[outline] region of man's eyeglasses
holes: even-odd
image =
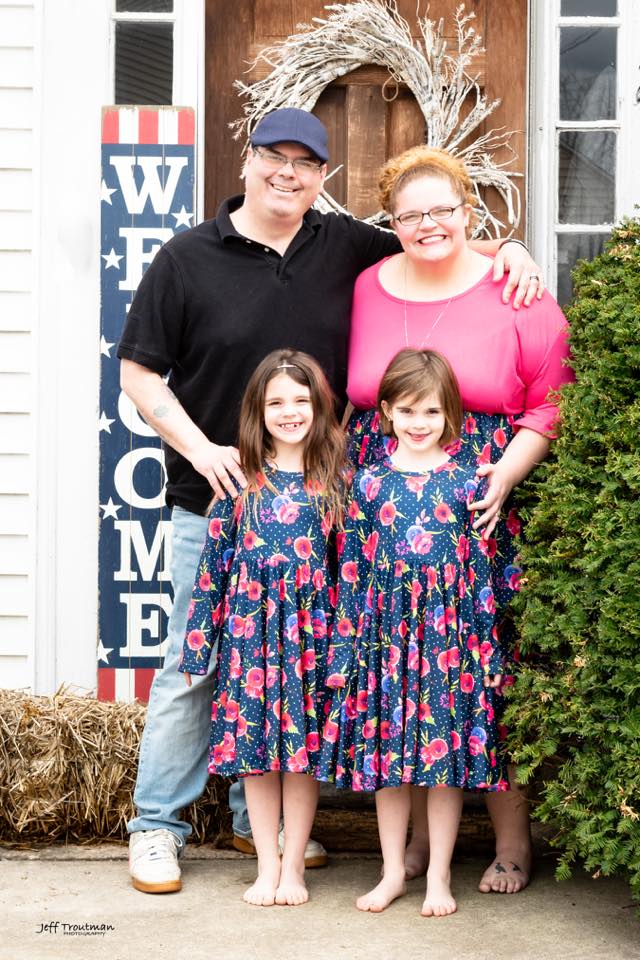
[[[252,149],[261,159],[265,165],[275,170],[281,169],[289,163],[295,171],[308,173],[315,172],[319,172],[323,165],[322,161],[312,159],[303,157],[289,158],[277,152],[262,147],[254,146]]]
[[[449,219],[457,208],[465,204],[467,201],[462,201],[454,206],[437,206],[428,211],[423,212],[415,211],[409,211],[392,218],[403,226],[415,226],[421,224],[425,217],[429,217],[432,221],[437,222]]]

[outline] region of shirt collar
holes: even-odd
[[[223,200],[218,209],[216,216],[216,223],[222,240],[226,241],[231,238],[239,238],[245,240],[244,236],[237,231],[232,222],[230,215],[242,205],[245,196],[241,194]],[[320,229],[322,222],[320,213],[317,210],[311,209],[305,213],[301,230],[306,232],[310,230],[316,232]]]

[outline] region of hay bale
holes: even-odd
[[[126,839],[126,823],[134,814],[133,797],[140,741],[147,709],[139,703],[107,703],[75,695],[62,688],[53,697],[44,697],[0,688],[0,840],[7,842],[97,842]],[[189,808],[186,818],[192,823],[195,841],[216,843],[228,828],[227,782],[220,778],[211,778],[205,794]]]

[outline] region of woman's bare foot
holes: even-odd
[[[360,911],[381,912],[395,900],[406,893],[405,879],[403,874],[398,875],[387,871],[375,888],[357,899],[356,906]]]
[[[427,917],[440,917],[452,914],[457,911],[457,904],[451,892],[449,872],[445,877],[427,873],[427,885],[426,896],[421,911],[421,915]]]
[[[497,856],[484,873],[479,884],[479,890],[484,893],[518,893],[529,884],[531,869],[531,850],[514,855],[513,860],[509,854],[502,856]]]
[[[429,848],[428,843],[424,840],[417,839],[412,836],[411,840],[406,849],[404,858],[405,866],[405,875],[407,881],[423,875],[426,873],[429,859]]]
[[[280,863],[278,863],[260,870],[257,878],[253,885],[247,889],[243,895],[243,900],[250,904],[262,906],[272,906],[276,901],[276,891],[278,887],[280,876]]]
[[[306,886],[304,882],[304,867],[301,869],[296,869],[290,866],[283,866],[281,873],[279,883],[275,895],[275,902],[279,905],[300,905],[307,902],[309,898],[309,894]]]

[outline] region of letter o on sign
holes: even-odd
[[[165,505],[164,488],[166,481],[166,474],[163,451],[159,448],[147,447],[131,451],[121,458],[114,471],[114,484],[120,498],[133,507],[144,509],[156,509],[161,508]],[[136,466],[142,461],[148,459],[155,460],[160,466],[162,481],[159,493],[151,497],[144,497],[134,489],[133,479]]]

